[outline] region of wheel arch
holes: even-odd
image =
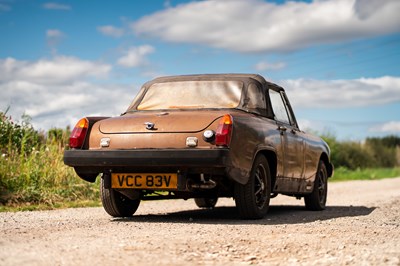
[[[271,177],[271,188],[274,188],[276,180],[277,170],[277,157],[275,152],[270,150],[261,150],[255,155],[255,159],[259,154],[262,154],[267,160],[269,165]]]
[[[333,174],[333,166],[329,159],[328,155],[325,152],[321,154],[320,159],[320,160],[324,162],[327,170],[328,176],[329,177],[331,177]]]

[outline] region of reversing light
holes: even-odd
[[[232,119],[231,115],[227,114],[226,113],[221,119],[218,126],[217,131],[216,129],[215,143],[217,146],[223,146],[228,147],[230,143],[231,139],[232,131]]]
[[[213,142],[215,139],[215,132],[212,130],[207,130],[203,132],[203,140],[205,140],[207,142]]]
[[[76,148],[78,149],[82,148],[85,140],[86,135],[88,130],[89,124],[89,122],[87,118],[81,118],[75,126],[70,136],[69,142],[69,146],[72,148]]]

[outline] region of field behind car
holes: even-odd
[[[100,206],[99,197],[99,182],[93,184],[80,180],[76,175],[73,169],[63,164],[63,152],[67,146],[70,129],[53,129],[45,133],[36,131],[31,125],[28,117],[23,117],[21,122],[15,122],[4,113],[0,113],[0,211],[17,210],[51,209],[65,207],[90,206]],[[341,142],[329,135],[325,137],[332,150],[332,160],[335,166],[335,176],[329,181],[358,180],[370,180],[400,176],[400,138],[393,136],[380,139],[370,139],[366,141],[368,145],[355,142]]]

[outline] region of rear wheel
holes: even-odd
[[[324,210],[326,207],[327,196],[328,186],[328,181],[327,183],[328,178],[327,171],[325,163],[321,160],[319,163],[316,176],[314,183],[314,187],[312,192],[304,197],[305,205],[308,210],[317,211]]]
[[[100,191],[102,204],[106,212],[110,215],[114,217],[130,217],[135,213],[138,208],[140,203],[140,199],[133,200],[123,195],[117,191],[111,188],[109,189],[105,187],[103,178],[101,178],[100,187]]]
[[[195,198],[194,200],[196,204],[199,208],[211,208],[215,207],[216,204],[218,200],[218,198]]]
[[[255,160],[252,168],[248,182],[244,185],[236,183],[235,188],[235,201],[239,214],[242,219],[259,219],[264,217],[268,211],[270,199],[271,187],[271,176],[268,162],[266,158],[262,155],[258,155]]]

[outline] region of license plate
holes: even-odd
[[[111,184],[112,188],[123,188],[146,189],[177,189],[178,177],[176,173],[113,173],[111,176]]]

